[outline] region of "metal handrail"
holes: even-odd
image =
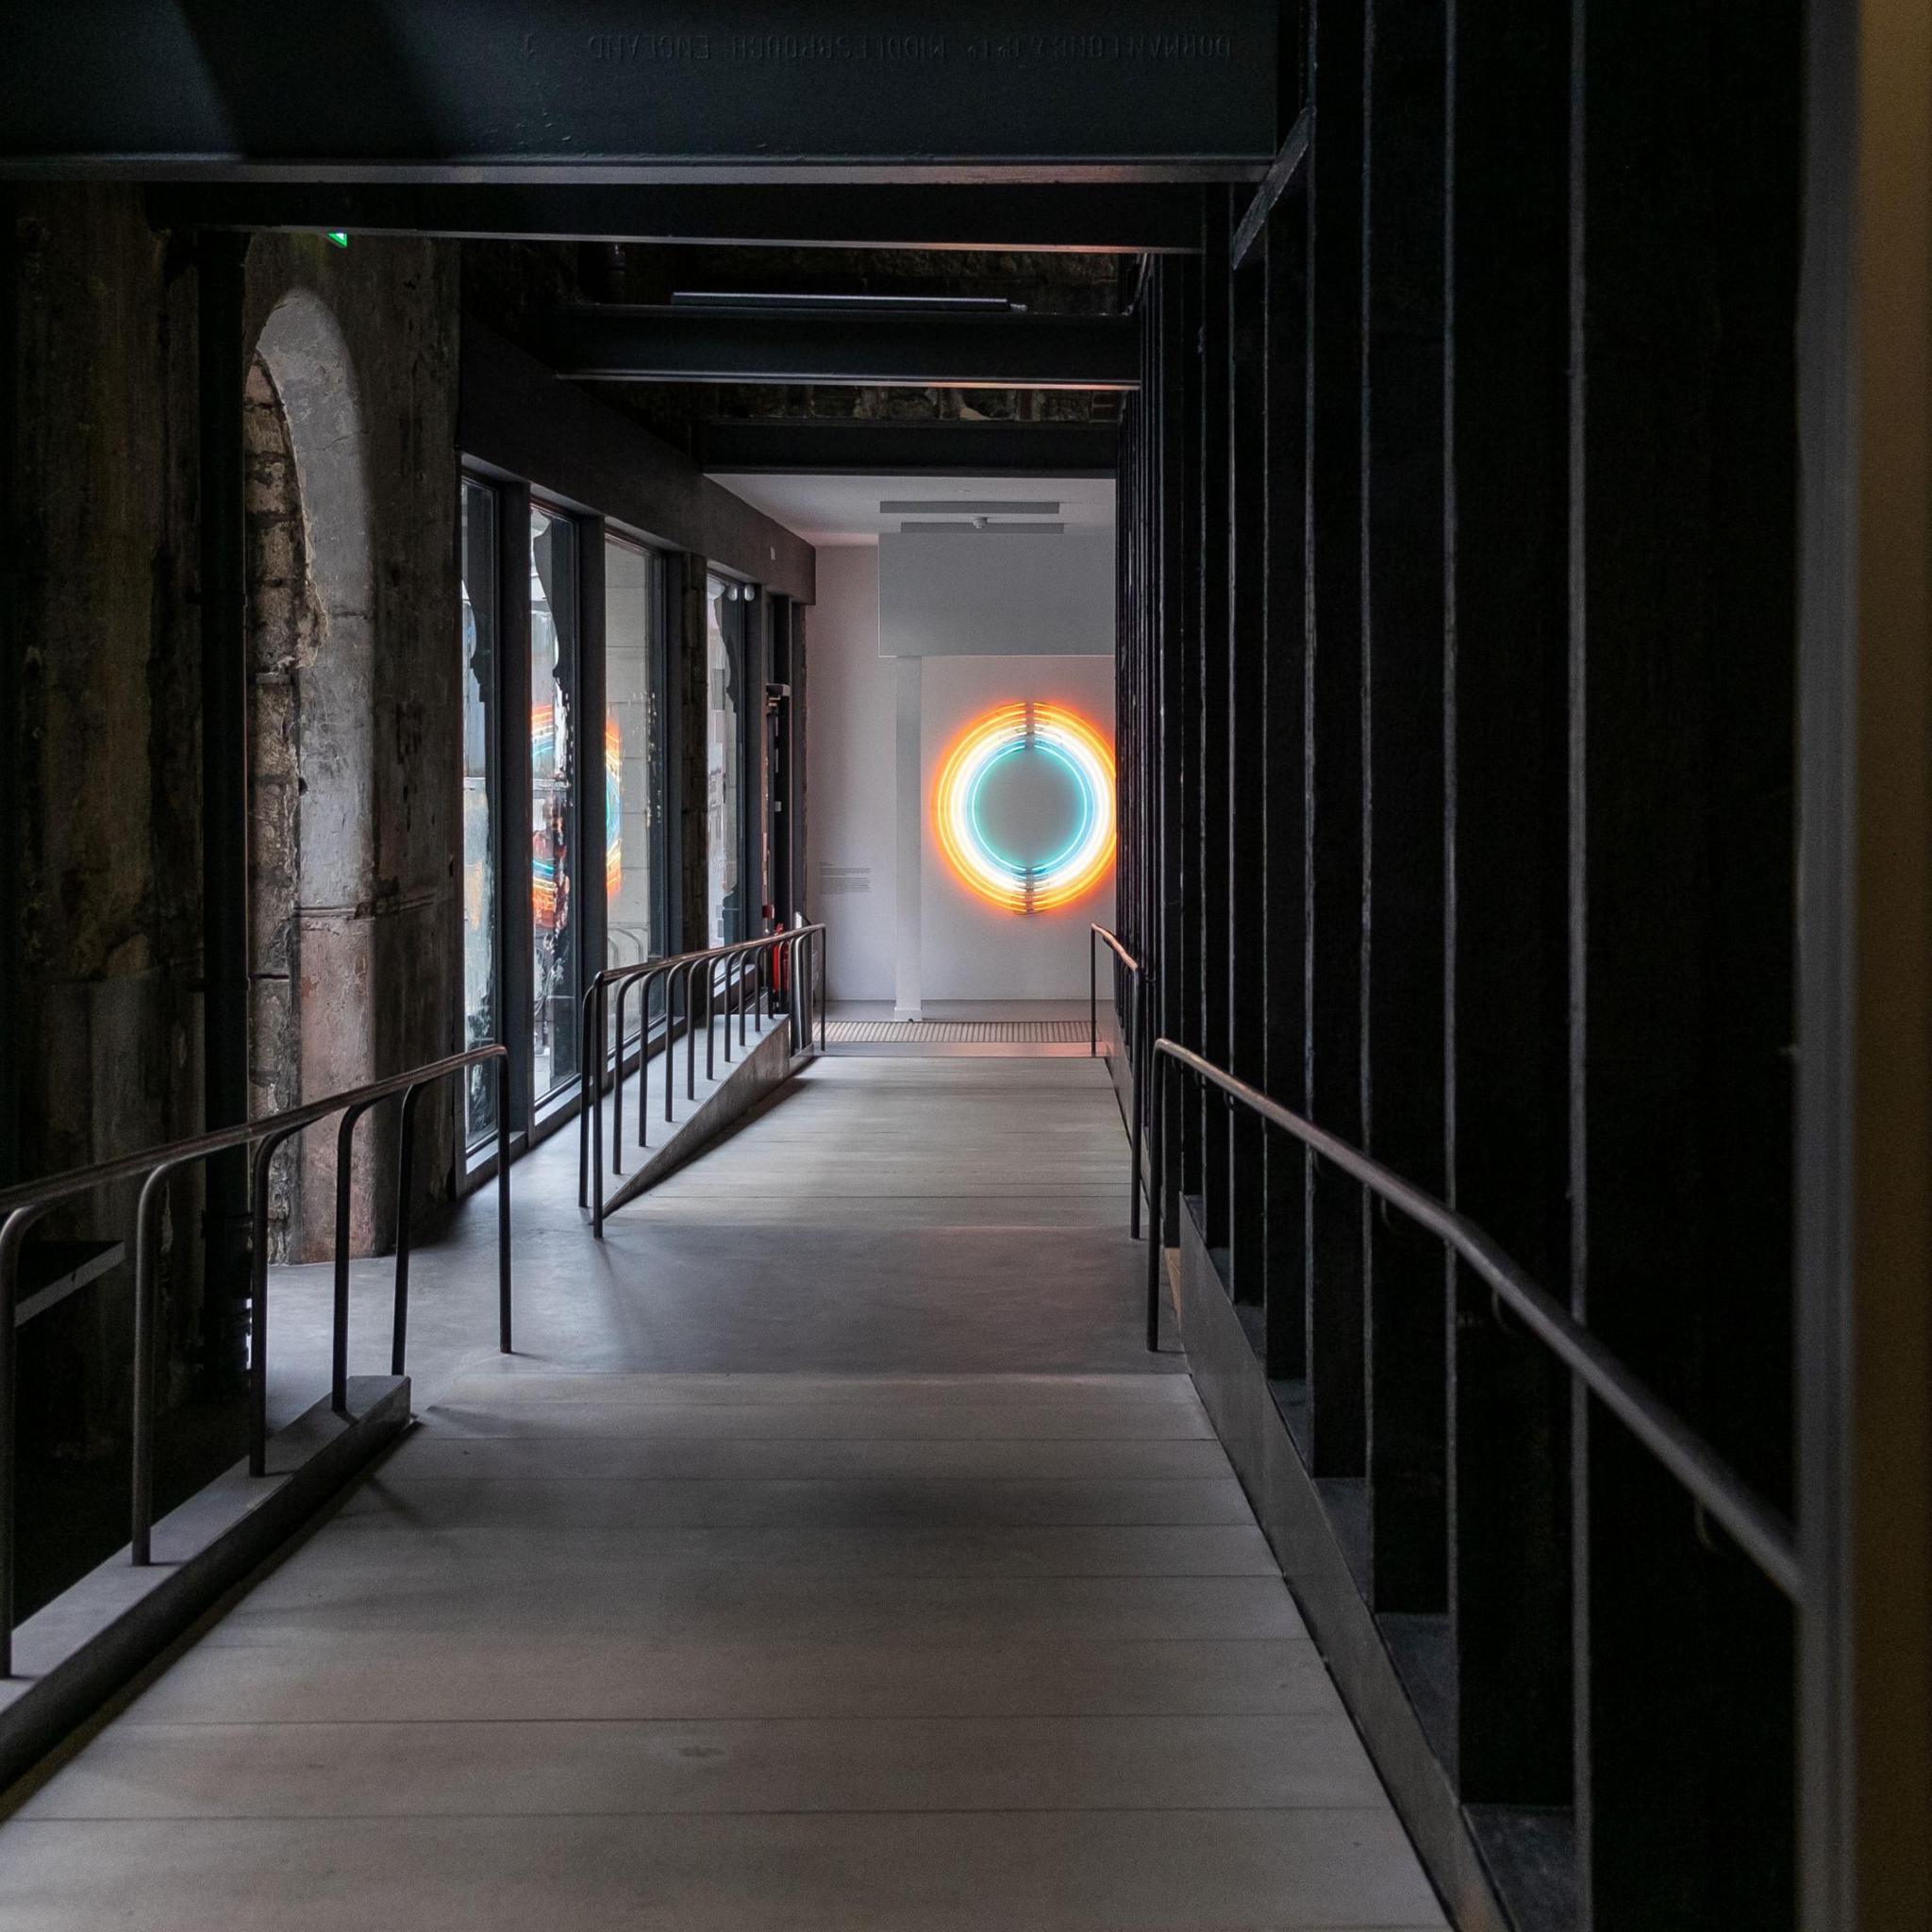
[[[1479,1227],[1362,1152],[1164,1036],[1153,1042],[1153,1176],[1147,1290],[1148,1341],[1154,1347],[1161,1260],[1160,1222],[1163,1202],[1164,1124],[1161,1104],[1162,1059],[1170,1059],[1297,1139],[1453,1248],[1553,1355],[1599,1399],[1727,1532],[1765,1575],[1794,1602],[1800,1596],[1802,1574],[1792,1528],[1776,1509],[1755,1492],[1702,1437],[1664,1404],[1568,1309],[1537,1284]]]
[[[1134,1102],[1129,1132],[1131,1145],[1130,1237],[1137,1239],[1141,1236],[1141,1211],[1144,1108],[1143,1097],[1148,1069],[1147,1038],[1148,1030],[1147,973],[1112,930],[1095,922],[1090,925],[1090,1058],[1099,1055],[1098,1008],[1095,938],[1105,942],[1130,974],[1125,1045],[1134,1069]]]
[[[0,1191],[0,1679],[11,1675],[14,1617],[16,1429],[15,1320],[20,1256],[28,1228],[57,1205],[122,1180],[142,1179],[137,1210],[132,1444],[131,1562],[140,1567],[151,1563],[155,1461],[155,1356],[158,1341],[156,1268],[163,1185],[175,1173],[221,1153],[252,1147],[249,1405],[249,1474],[256,1478],[266,1474],[267,1352],[267,1221],[269,1168],[275,1151],[294,1134],[338,1112],[344,1116],[338,1136],[331,1398],[336,1413],[346,1414],[350,1190],[354,1125],[374,1106],[397,1092],[404,1096],[397,1162],[398,1208],[391,1374],[402,1375],[407,1330],[412,1132],[417,1097],[423,1087],[492,1059],[498,1062],[498,1155],[499,1333],[501,1352],[511,1352],[508,1051],[492,1042],[281,1112]]]
[[[724,1058],[732,1059],[732,1019],[738,1021],[738,1045],[745,1045],[747,1019],[763,1000],[764,1018],[771,1019],[779,955],[791,957],[789,981],[794,992],[788,1010],[795,1051],[811,1051],[811,982],[817,977],[820,1051],[826,1041],[824,949],[826,929],[823,924],[805,924],[752,939],[629,965],[607,967],[596,973],[582,998],[580,1066],[586,1069],[579,1117],[579,1208],[590,1210],[593,1236],[602,1240],[604,1220],[603,1092],[608,1078],[612,1093],[611,1173],[622,1174],[625,1002],[630,988],[641,982],[638,1146],[647,1145],[650,988],[660,978],[665,982],[663,1045],[665,1122],[674,1116],[674,1026],[682,979],[687,1097],[695,1099],[695,976],[704,969],[707,1078],[714,1076],[718,1012],[714,988],[722,969]],[[611,988],[616,988],[618,1028],[614,1045],[608,1035]],[[812,974],[810,952],[815,938],[820,943],[820,972]]]

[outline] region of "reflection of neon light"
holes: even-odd
[[[532,901],[534,924],[540,932],[550,932],[556,929],[558,907],[558,866],[555,857],[547,857],[541,853],[533,853],[532,869]]]
[[[607,901],[615,900],[621,891],[623,868],[621,825],[622,822],[622,750],[619,722],[614,714],[608,717],[605,745],[605,781],[607,844]]]
[[[1048,910],[1069,903],[1091,890],[1105,876],[1112,858],[1115,773],[1110,747],[1093,725],[1061,706],[1028,702],[1003,706],[969,725],[942,759],[932,800],[935,834],[948,862],[960,881],[990,903],[1021,912]],[[1024,863],[998,851],[984,833],[979,808],[986,782],[1000,762],[1023,751],[1045,756],[1071,774],[1081,802],[1077,829],[1061,851],[1043,862]]]

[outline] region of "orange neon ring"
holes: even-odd
[[[1018,912],[1045,912],[1087,894],[1106,874],[1113,858],[1115,769],[1110,746],[1091,724],[1060,705],[1028,701],[1003,705],[967,726],[943,758],[931,799],[935,835],[951,869],[963,885],[989,903]],[[1067,848],[1041,866],[1024,865],[995,850],[979,826],[976,808],[980,787],[996,759],[1024,747],[1046,753],[1071,771],[1082,797],[1082,822]]]

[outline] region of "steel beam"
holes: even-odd
[[[1109,422],[934,421],[930,422],[714,420],[697,425],[695,460],[708,474],[797,474],[986,476],[1013,474],[1063,477],[1115,475],[1118,425]]]
[[[463,239],[567,240],[747,246],[1154,254],[1190,251],[1198,245],[1200,189],[1183,184],[851,185],[832,195],[766,186],[667,184],[221,182],[160,185],[148,190],[147,209],[154,227],[429,235]]]
[[[669,306],[578,306],[560,310],[550,326],[550,364],[563,376],[622,381],[824,383],[959,388],[1132,390],[1139,381],[1138,332],[1131,319],[902,311],[864,314],[805,308],[752,310],[679,304]]]
[[[17,8],[0,77],[0,173],[213,179],[699,181],[890,178],[899,181],[1257,179],[1278,149],[1275,0],[1199,0],[1183,10],[1143,0],[1062,0],[1045,20],[1032,0],[931,0],[911,13],[888,0],[800,0],[778,15],[741,0],[654,0],[613,9],[606,0],[421,0],[410,8],[351,8],[333,0],[95,0],[92,6]]]

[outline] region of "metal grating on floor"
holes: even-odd
[[[908,1022],[832,1020],[826,1024],[827,1042],[850,1044],[878,1042],[1009,1044],[1083,1043],[1089,1041],[1089,1023],[1081,1018],[1021,1021],[958,1020]]]

